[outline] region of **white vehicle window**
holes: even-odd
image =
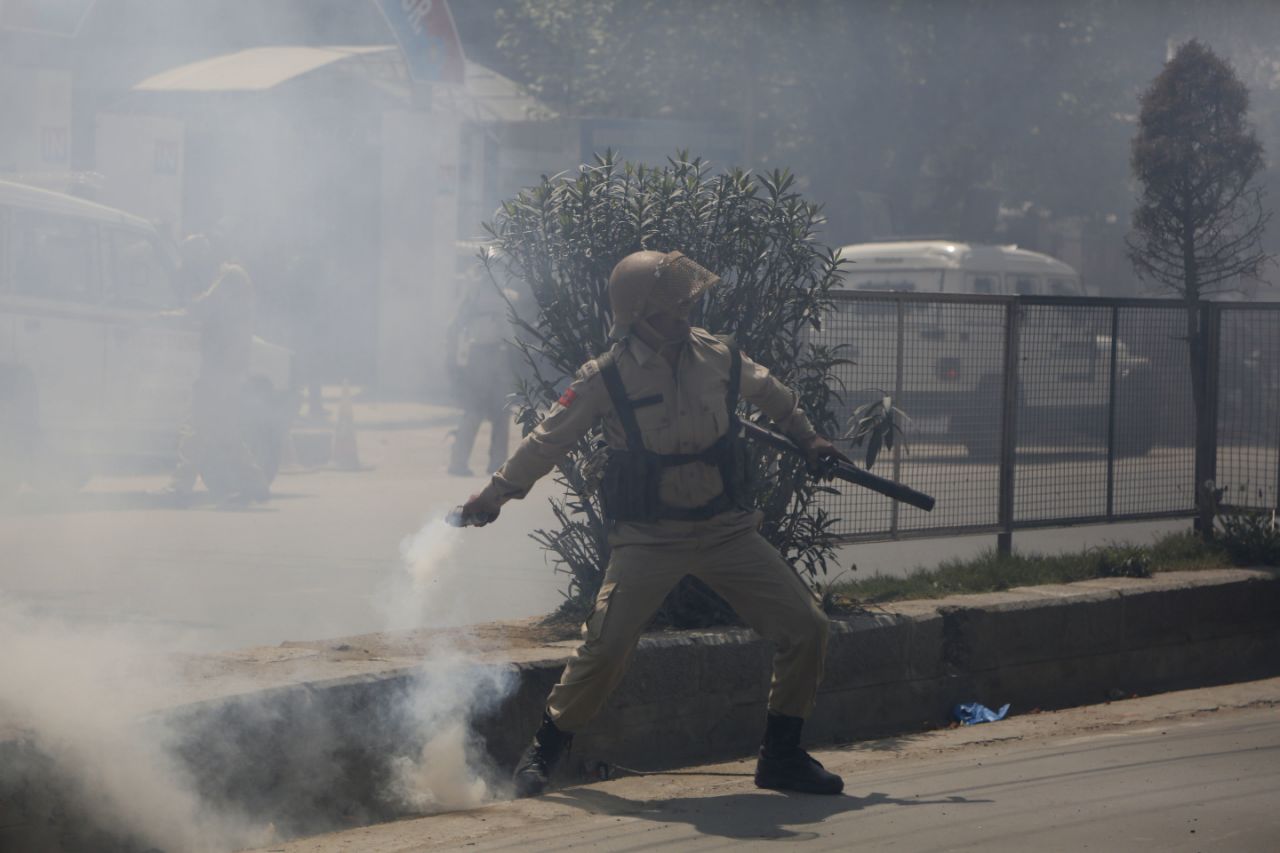
[[[20,295],[74,302],[97,303],[99,295],[95,283],[93,262],[95,230],[91,223],[75,219],[28,211],[14,211],[9,247],[12,255],[13,290]]]
[[[1074,280],[1065,278],[1049,278],[1049,294],[1055,296],[1076,296],[1080,295],[1079,288]]]
[[[1041,292],[1036,277],[1021,275],[1010,276],[1011,283],[1010,292],[1020,296],[1037,295]]]
[[[106,304],[117,307],[157,309],[170,307],[174,301],[168,275],[158,256],[155,245],[146,235],[113,229],[105,232],[109,272],[106,288]]]
[[[968,286],[968,291],[977,294],[994,294],[998,292],[997,286],[995,277],[990,275],[980,275],[970,274],[967,276]]]

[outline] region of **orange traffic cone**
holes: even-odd
[[[344,381],[342,387],[341,397],[333,436],[331,460],[334,467],[343,470],[362,470],[363,467],[359,459],[353,413],[348,384]]]

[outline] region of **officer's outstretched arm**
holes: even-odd
[[[779,429],[795,441],[805,452],[810,466],[815,468],[822,459],[834,459],[846,462],[851,461],[827,439],[816,432],[804,411],[800,408],[798,394],[772,376],[767,369],[743,355],[741,386],[743,398],[760,408],[778,425]]]
[[[502,505],[510,500],[523,498],[538,479],[550,472],[556,464],[582,437],[593,425],[602,412],[601,403],[607,403],[607,393],[593,364],[581,369],[574,381],[549,411],[546,418],[525,437],[516,450],[480,493],[473,495],[463,507],[463,515],[482,515],[496,517]]]

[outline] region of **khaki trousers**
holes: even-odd
[[[749,626],[776,647],[768,709],[782,715],[806,717],[812,709],[821,677],[829,624],[812,592],[780,554],[757,532],[759,513],[730,512],[702,522],[665,521],[648,524],[619,524],[610,538],[612,556],[593,610],[583,627],[584,640],[548,698],[548,713],[560,728],[570,733],[579,730],[596,715],[623,676],[637,639],[670,590],[686,575],[693,575],[720,594]]]

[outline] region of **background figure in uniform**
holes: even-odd
[[[245,443],[243,428],[243,392],[249,376],[254,311],[252,282],[244,268],[234,263],[222,264],[212,284],[183,310],[171,312],[171,316],[193,317],[200,325],[200,370],[192,389],[192,412],[180,438],[177,465],[166,493],[179,499],[191,494],[198,478],[203,479],[207,489],[219,501],[246,502],[270,497],[266,479]],[[183,243],[183,265],[196,268],[208,259],[208,241],[196,235]]]
[[[448,472],[457,476],[470,476],[469,459],[481,422],[492,423],[487,473],[495,472],[508,456],[510,417],[506,400],[513,376],[513,351],[506,338],[509,332],[507,320],[508,300],[515,301],[516,293],[508,291],[500,293],[488,282],[474,281],[469,283],[457,316],[450,327],[446,343],[449,375],[454,392],[463,410],[455,435]]]
[[[504,502],[521,497],[599,422],[609,451],[599,494],[609,527],[610,560],[592,613],[583,627],[583,641],[548,698],[543,721],[513,776],[518,796],[541,793],[572,737],[596,715],[622,677],[639,636],[667,595],[688,574],[717,591],[748,625],[776,646],[766,725],[755,776],[757,786],[825,794],[840,793],[844,783],[799,747],[801,726],[813,707],[823,668],[829,624],[815,597],[794,570],[758,532],[762,514],[751,507],[747,481],[751,457],[736,426],[739,397],[759,408],[804,449],[811,463],[844,456],[814,430],[795,393],[731,345],[688,323],[692,307],[719,278],[678,252],[641,251],[616,264],[608,283],[616,343],[607,354],[584,365],[563,395],[483,490],[462,507],[462,516],[484,523],[497,517]]]

